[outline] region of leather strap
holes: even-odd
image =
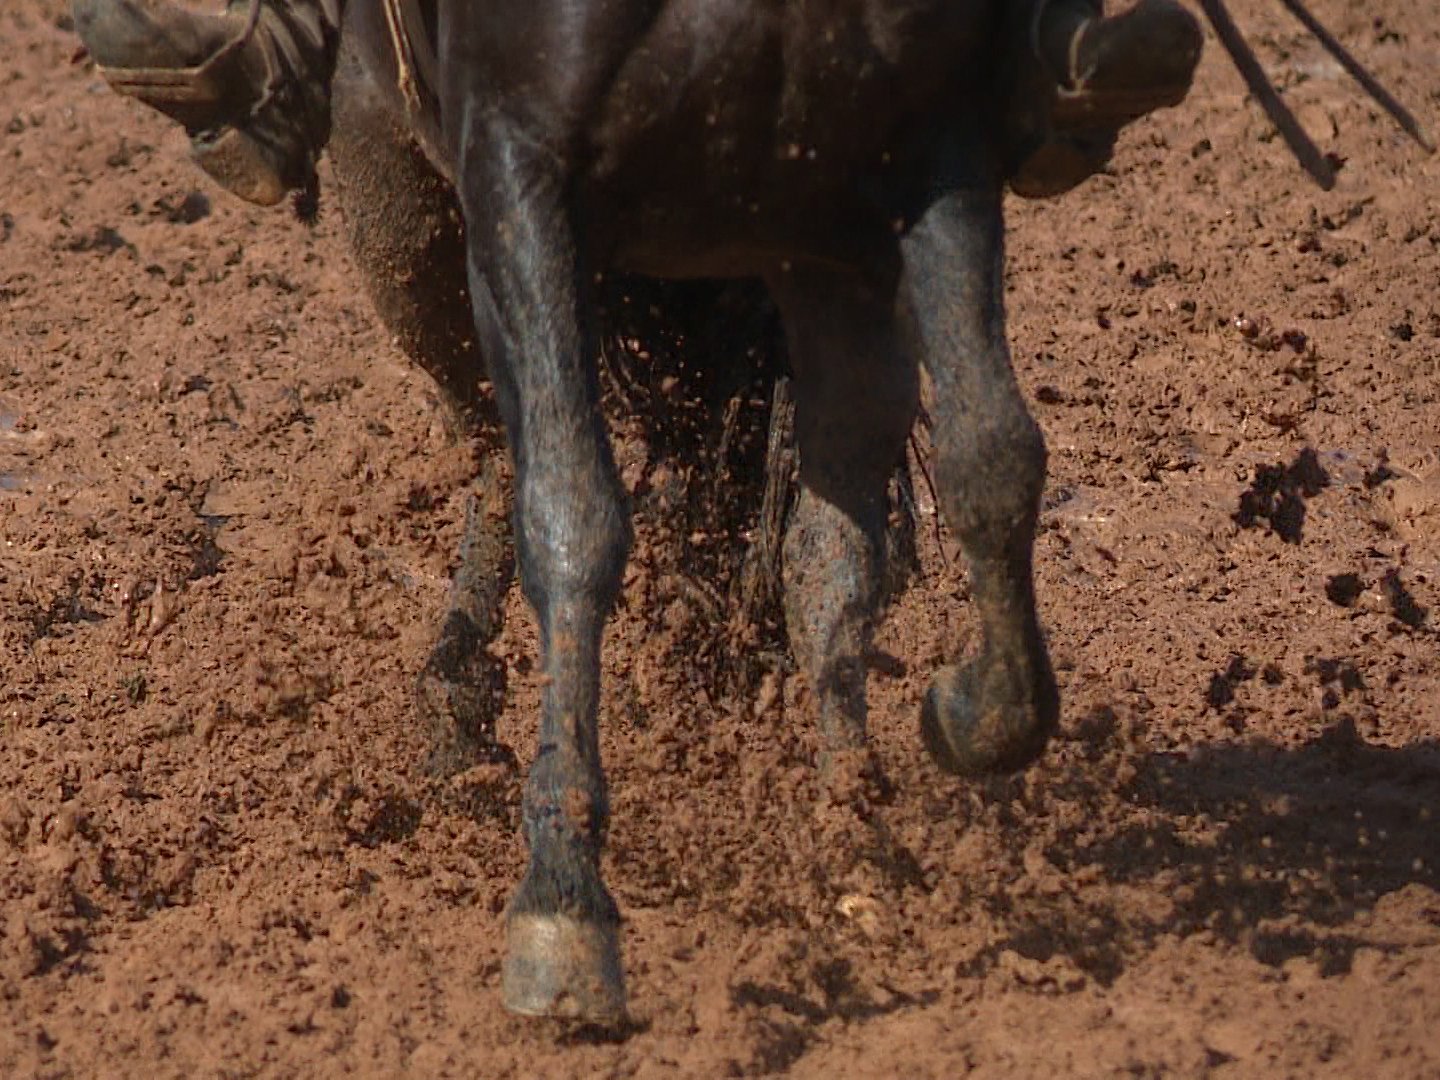
[[[437,56],[429,39],[418,0],[381,0],[397,65],[397,84],[406,103],[407,109],[416,115],[422,110],[425,96],[433,96],[436,88]]]

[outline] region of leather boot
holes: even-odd
[[[315,162],[329,135],[329,84],[338,42],[339,0],[232,0],[224,11],[213,15],[192,11],[165,0],[71,0],[76,30],[103,77],[118,92],[135,98],[182,124],[191,136],[193,156],[200,167],[225,188],[254,204],[274,205],[290,190],[315,191]]]
[[[1010,187],[1024,197],[1048,197],[1067,191],[1107,165],[1120,129],[1157,109],[1181,103],[1190,88],[1204,41],[1197,20],[1175,0],[1141,0],[1126,12],[1110,18],[1102,17],[1099,0],[1041,0],[1031,31],[1031,56],[1023,66],[1009,128],[1012,138]]]

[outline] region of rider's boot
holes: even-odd
[[[1045,197],[1065,192],[1106,166],[1121,128],[1157,109],[1177,105],[1188,93],[1203,45],[1199,22],[1175,0],[1141,0],[1119,16],[1103,17],[1101,0],[1038,0],[1028,31],[1029,55],[1022,64],[1008,127],[1011,189],[1024,197]]]
[[[315,160],[330,135],[329,85],[336,53],[341,0],[231,0],[225,10],[215,15],[192,11],[166,0],[72,0],[76,29],[101,74],[117,92],[131,96],[182,124],[191,136],[194,159],[217,182],[240,197],[259,205],[274,205],[290,190],[315,191]]]

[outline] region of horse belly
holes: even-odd
[[[671,186],[682,181],[697,193],[733,188],[737,195],[770,177],[775,162],[804,162],[818,170],[820,185],[844,171],[871,166],[907,120],[949,105],[949,97],[975,74],[991,27],[990,4],[974,0],[676,0],[666,6],[619,68],[591,129],[594,177],[627,186]]]

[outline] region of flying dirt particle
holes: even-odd
[[[153,636],[159,633],[174,621],[179,609],[178,595],[174,592],[164,590],[162,583],[157,580],[150,604],[150,615],[147,628],[148,633]]]
[[[1305,500],[1317,495],[1330,484],[1330,478],[1314,449],[1307,446],[1290,465],[1260,465],[1256,467],[1251,486],[1241,494],[1238,506],[1232,518],[1241,528],[1252,528],[1262,521],[1286,543],[1298,544],[1302,538],[1306,511]]]
[[[1353,573],[1343,573],[1330,576],[1325,587],[1326,596],[1333,603],[1339,606],[1348,608],[1353,605],[1363,591],[1363,584],[1359,576]]]
[[[1402,581],[1398,570],[1390,570],[1382,580],[1382,588],[1396,619],[1411,629],[1418,629],[1424,625],[1428,616],[1428,609],[1417,603]]]
[[[765,673],[760,683],[753,709],[754,716],[758,718],[767,713],[779,698],[783,685],[779,675],[773,671]]]

